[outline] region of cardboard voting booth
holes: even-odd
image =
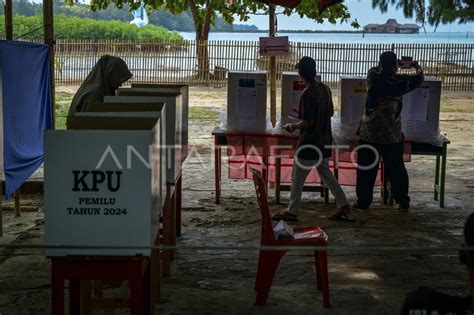
[[[282,80],[281,103],[281,124],[293,123],[297,121],[298,116],[299,112],[299,104],[301,95],[305,88],[304,82],[301,78],[297,72],[282,72]],[[321,76],[317,74],[316,79],[321,81]]]
[[[366,77],[358,76],[340,76],[339,94],[340,116],[342,124],[359,126],[358,125],[364,113],[367,94],[367,88]]]
[[[160,118],[100,117],[85,117],[78,116],[71,118],[70,130],[48,130],[45,135],[45,162],[44,166],[45,204],[45,245],[50,246],[61,246],[56,248],[45,248],[46,256],[87,255],[107,255],[120,256],[151,255],[150,247],[154,244],[159,231],[159,219],[161,210],[159,191],[160,166],[163,162],[156,148],[160,140]]]
[[[425,141],[431,141],[437,139],[440,133],[439,128],[439,123],[440,103],[442,84],[440,80],[433,78],[426,78],[420,87],[403,96],[402,121],[402,126],[404,134],[407,140],[424,142]]]
[[[155,149],[159,151],[160,159],[162,162],[160,168],[160,174],[166,174],[166,118],[166,109],[164,103],[154,103],[150,104],[146,103],[93,103],[88,105],[83,112],[76,113],[77,116],[84,116],[88,117],[92,116],[99,117],[119,117],[152,118],[159,118],[161,122],[160,125],[160,132],[159,147]],[[164,206],[166,193],[166,176],[164,175],[159,177],[160,195],[160,203],[162,207]]]
[[[266,71],[251,71],[247,72],[241,71],[231,71],[228,73],[227,118],[227,131],[243,131],[264,132],[266,129],[266,115],[267,75]]]
[[[182,119],[182,95],[178,93],[144,92],[131,89],[120,90],[119,96],[104,96],[104,103],[166,103],[166,116],[165,121],[171,123],[166,123],[166,145],[168,149],[167,160],[167,181],[170,183],[175,183],[176,179],[179,175],[181,171],[182,159]]]
[[[131,87],[134,89],[149,89],[145,91],[147,91],[150,89],[157,92],[172,93],[181,93],[182,97],[182,136],[181,134],[182,142],[182,152],[181,156],[183,161],[185,160],[188,154],[189,134],[189,86],[181,84],[141,84],[133,83]]]

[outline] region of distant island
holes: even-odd
[[[237,24],[233,24],[233,31],[242,32],[249,32],[258,31],[258,30],[257,26],[253,25]]]
[[[363,33],[363,31],[359,30],[278,30],[278,34],[285,33],[342,33],[340,34],[347,33]],[[234,24],[234,29],[233,31],[223,30],[213,30],[212,32],[230,32],[241,33],[239,32],[246,33],[268,33],[268,30],[260,29],[257,28],[249,30],[242,30],[236,29]]]

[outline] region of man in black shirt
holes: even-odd
[[[294,159],[292,174],[292,179],[290,195],[290,203],[288,211],[278,214],[273,217],[274,220],[297,221],[297,217],[301,202],[301,196],[305,181],[311,169],[315,166],[322,181],[335,197],[338,210],[332,219],[353,221],[348,216],[350,209],[344,192],[329,168],[329,158],[331,155],[331,146],[333,142],[331,127],[331,118],[334,114],[331,91],[326,85],[321,82],[316,80],[316,64],[313,58],[307,57],[303,57],[299,62],[297,66],[299,74],[304,81],[306,87],[301,96],[300,100],[298,117],[300,121],[296,123],[283,126],[287,131],[292,132],[299,128],[300,135],[298,144]]]

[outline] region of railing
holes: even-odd
[[[235,41],[231,40],[200,42],[193,41],[173,42],[108,40],[94,41],[87,40],[69,41],[58,40],[55,50],[55,71],[57,85],[81,84],[100,56],[108,54],[124,58],[134,76],[132,82],[175,83],[185,83],[193,85],[226,86],[226,72],[233,70],[268,70],[269,62],[268,57],[260,57],[257,41]],[[316,60],[318,71],[322,76],[322,80],[335,88],[341,75],[365,76],[368,69],[377,64],[380,53],[386,50],[393,50],[400,56],[412,56],[419,61],[427,76],[435,76],[443,81],[443,88],[447,90],[474,90],[474,44],[347,44],[290,42],[290,55],[277,57],[277,79],[280,80],[282,71],[295,71],[294,66],[301,56],[311,56]],[[208,49],[210,71],[198,70],[197,45],[205,46],[207,43]]]

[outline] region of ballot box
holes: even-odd
[[[293,123],[297,121],[299,110],[299,103],[301,95],[305,88],[304,82],[301,78],[297,72],[282,72],[281,109],[281,124]],[[316,79],[321,82],[321,76],[317,74]]]
[[[160,136],[158,148],[155,148],[159,153],[161,161],[166,162],[166,127],[165,129],[166,121],[165,119],[166,115],[165,103],[150,103],[152,104],[144,103],[92,103],[87,106],[84,111],[76,113],[77,116],[114,117],[126,117],[159,118],[161,122],[160,124]],[[161,188],[159,197],[162,208],[164,205],[166,193],[166,176],[160,176],[159,181],[159,185]],[[166,163],[160,163],[160,174],[166,174]]]
[[[227,98],[227,131],[241,131],[264,132],[266,129],[266,115],[267,75],[266,71],[229,71],[228,75]]]
[[[182,102],[182,95],[179,93],[173,93],[151,92],[136,91],[132,89],[120,90],[119,96],[104,96],[104,103],[166,103],[166,115],[165,122],[170,122],[165,124],[166,128],[165,132],[167,151],[167,181],[174,184],[181,171],[182,161],[181,154],[182,156],[182,122],[181,118]]]
[[[426,78],[420,87],[403,96],[401,116],[402,128],[406,140],[410,141],[427,142],[435,141],[439,135],[439,117],[442,82],[435,78]],[[366,77],[341,77],[340,90],[341,124],[356,129],[364,112],[367,92],[366,81]]]
[[[341,123],[347,126],[352,126],[357,127],[359,124],[364,112],[367,93],[367,88],[366,77],[358,76],[340,76],[339,93],[339,97],[340,115]]]
[[[403,96],[402,121],[402,128],[406,139],[410,141],[429,142],[438,139],[440,133],[439,128],[440,100],[441,99],[442,81],[435,78],[425,78],[425,79],[421,86],[407,94]]]
[[[182,94],[182,133],[181,137],[182,141],[182,151],[181,155],[183,162],[186,158],[188,153],[189,135],[189,86],[182,84],[145,84],[133,83],[131,86],[132,89],[142,89],[144,88],[159,92],[171,93],[175,93],[177,92]]]
[[[76,116],[71,118],[68,130],[48,130],[45,134],[45,153],[44,172],[45,254],[49,256],[84,255],[102,256],[106,255],[119,256],[152,255],[150,247],[154,244],[159,232],[159,219],[161,211],[159,196],[159,185],[161,158],[157,149],[160,139],[160,118],[119,117],[92,117]]]

